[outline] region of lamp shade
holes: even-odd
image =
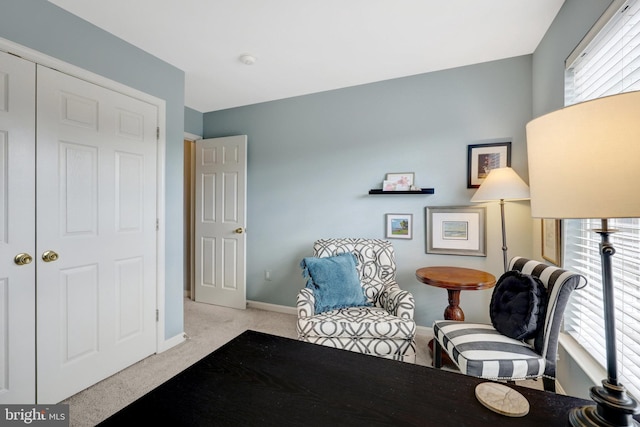
[[[491,169],[486,178],[471,199],[471,202],[480,202],[500,200],[525,200],[530,198],[529,187],[512,168],[508,167]]]
[[[640,199],[636,188],[640,180],[640,92],[630,92],[576,104],[534,119],[526,125],[532,217],[541,218],[617,218],[640,217]]]

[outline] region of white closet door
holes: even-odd
[[[35,64],[0,51],[0,403],[35,403],[35,398],[35,177]],[[15,257],[22,252],[34,258],[31,263],[22,265],[16,264]]]
[[[37,254],[38,260],[37,303],[37,339],[38,403],[57,402],[156,352],[156,196],[157,107],[38,65],[37,86]],[[44,260],[48,251],[55,252],[54,259]]]

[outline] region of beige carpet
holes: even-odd
[[[185,298],[184,313],[184,324],[187,341],[165,352],[151,356],[77,394],[62,402],[70,405],[70,426],[93,426],[133,401],[145,394],[241,333],[248,329],[296,339],[295,316],[291,315],[255,309],[238,310],[198,303]],[[433,336],[423,330],[417,335],[417,364],[431,366],[431,359],[427,347],[428,342]],[[525,381],[518,385],[526,385],[541,389],[542,381]]]

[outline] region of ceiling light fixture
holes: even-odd
[[[256,59],[255,57],[249,54],[244,54],[239,57],[239,60],[246,65],[251,65],[255,63]]]

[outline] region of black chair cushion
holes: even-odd
[[[515,271],[508,271],[499,278],[492,295],[490,306],[490,316],[494,328],[504,335],[514,339],[523,340],[534,338],[539,328],[543,326],[546,308],[546,290],[542,282],[536,277]]]

